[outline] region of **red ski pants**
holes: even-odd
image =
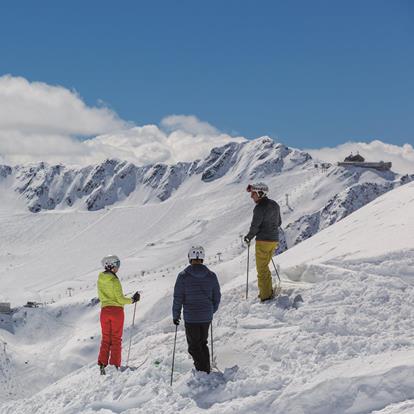
[[[112,306],[108,306],[101,309],[100,320],[102,332],[102,338],[98,360],[98,364],[101,365],[108,366],[108,359],[110,365],[121,366],[122,346],[121,347],[124,321],[124,311],[122,307]]]

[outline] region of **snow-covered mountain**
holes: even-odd
[[[13,189],[23,196],[31,213],[58,208],[71,207],[75,204],[79,204],[91,212],[114,204],[126,198],[134,191],[142,191],[145,195],[143,203],[156,199],[165,201],[188,179],[194,175],[199,176],[202,182],[212,182],[228,174],[234,183],[262,178],[305,165],[311,158],[309,154],[287,147],[268,138],[262,138],[246,143],[231,143],[219,148],[214,148],[206,159],[172,165],[158,164],[140,167],[124,161],[108,160],[99,165],[76,169],[58,165],[52,166],[42,163],[36,165],[11,167],[7,166],[0,166],[0,178],[6,179],[10,176],[14,178]]]
[[[72,209],[94,211],[121,205],[144,205],[151,203],[164,202],[172,197],[186,197],[186,183],[198,180],[200,188],[206,188],[210,192],[212,187],[203,184],[215,183],[213,188],[237,186],[242,192],[246,183],[256,180],[264,180],[271,183],[272,196],[277,198],[280,204],[284,206],[284,230],[281,251],[298,243],[346,216],[380,195],[404,183],[402,177],[391,172],[381,172],[356,168],[346,169],[331,166],[327,173],[319,173],[308,153],[289,148],[266,137],[240,143],[232,143],[213,149],[207,158],[189,163],[179,163],[175,165],[158,164],[139,167],[128,162],[111,159],[97,165],[78,169],[57,165],[51,166],[44,163],[22,166],[0,166],[0,182],[9,183],[2,190],[20,194],[19,198],[31,212]],[[404,176],[405,183],[414,177]]]
[[[244,299],[247,250],[239,244],[238,233],[248,224],[252,207],[237,185],[207,183],[201,188],[198,177],[192,177],[180,191],[188,197],[174,196],[164,202],[133,206],[125,204],[112,209],[93,212],[71,210],[0,215],[0,223],[4,234],[1,248],[2,288],[17,304],[28,291],[33,299],[43,299],[52,294],[56,302],[34,309],[17,307],[13,315],[14,334],[1,330],[1,339],[7,343],[0,351],[1,414],[58,413],[72,414],[113,413],[207,413],[344,414],[409,414],[414,406],[414,182],[390,191],[309,239],[278,256],[284,291],[278,300],[263,305],[257,302],[255,280],[251,280],[249,300]],[[225,375],[193,376],[182,327],[178,333],[173,389],[169,386],[174,329],[171,320],[171,295],[177,272],[184,264],[187,247],[196,240],[207,248],[207,263],[219,276],[224,298],[214,321],[214,354]],[[132,340],[130,364],[141,368],[123,372],[109,371],[106,377],[99,377],[96,360],[100,338],[99,307],[93,301],[99,259],[104,251],[117,251],[123,260],[120,275],[126,291],[142,290],[142,299],[137,308],[136,326],[131,328],[133,306],[126,307],[124,362],[130,336]],[[289,203],[294,211],[299,199],[304,203],[306,192],[302,189]],[[301,307],[292,307],[292,297],[299,293],[304,297]],[[287,177],[309,186],[299,172]],[[310,188],[317,192],[319,180],[314,177]],[[270,180],[276,189],[283,184],[275,177]],[[251,259],[251,276],[256,273]],[[308,203],[314,202],[310,191]]]

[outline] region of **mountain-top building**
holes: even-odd
[[[347,167],[353,166],[365,168],[373,168],[382,171],[386,171],[391,169],[393,163],[381,161],[377,162],[366,162],[364,157],[363,157],[358,153],[355,155],[351,154],[345,158],[343,162],[338,162],[337,164],[338,166]]]
[[[355,155],[353,155],[352,153],[343,160],[346,162],[365,162],[365,159],[358,153]]]

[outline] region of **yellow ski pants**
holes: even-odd
[[[269,264],[272,258],[273,254],[275,250],[278,246],[278,242],[274,241],[256,241],[255,253],[256,259],[257,278],[258,282],[259,294],[260,299],[262,300],[270,298],[273,294],[273,289],[272,282],[271,273],[269,269]]]

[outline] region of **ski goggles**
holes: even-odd
[[[106,268],[111,268],[109,269],[118,268],[120,267],[120,261],[115,261],[111,263],[106,265]]]

